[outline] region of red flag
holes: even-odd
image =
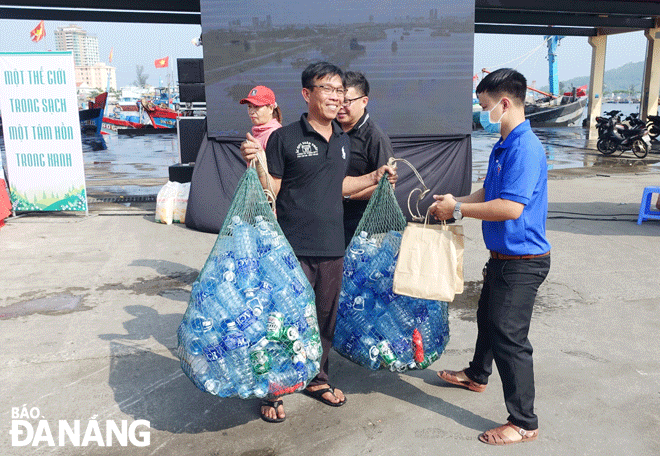
[[[110,64],[112,62],[113,54],[113,49],[112,47],[109,55],[109,60]]]
[[[44,38],[46,34],[43,20],[40,21],[40,22],[30,33],[31,40],[34,42],[37,42]]]
[[[164,57],[166,58],[163,58],[155,60],[155,67],[158,68],[163,68],[168,67],[169,57]]]

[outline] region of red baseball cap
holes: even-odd
[[[275,96],[272,90],[267,87],[263,86],[256,86],[249,92],[248,96],[240,101],[241,104],[245,104],[249,102],[256,106],[274,105],[276,102]]]

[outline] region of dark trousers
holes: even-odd
[[[527,430],[538,429],[538,419],[534,412],[535,391],[532,354],[533,350],[528,335],[533,308],[538,288],[545,279],[550,269],[550,255],[531,259],[509,260],[490,259],[486,266],[483,287],[478,305],[477,316],[478,335],[473,359],[465,373],[473,381],[483,384],[488,383],[488,378],[492,372],[492,362],[495,361],[502,381],[505,402],[509,415],[508,420],[515,425]]]
[[[320,362],[320,373],[308,384],[311,386],[327,384],[329,367],[328,357],[333,341],[338,307],[339,295],[341,290],[343,269],[343,257],[314,257],[298,256],[301,266],[315,293],[317,318],[319,325],[322,354]]]

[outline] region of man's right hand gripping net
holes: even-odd
[[[223,397],[238,395],[242,398],[255,397],[274,397],[300,390],[318,373],[321,348],[313,291],[278,223],[267,200],[254,168],[250,167],[239,182],[232,203],[212,251],[193,286],[189,304],[178,330],[178,354],[182,369],[199,389]]]
[[[425,369],[441,355],[449,339],[447,302],[422,300],[394,294],[392,290],[393,279],[403,231],[406,226],[406,220],[397,202],[392,186],[384,175],[374,192],[345,254],[343,280],[333,346],[338,353],[359,365],[375,370],[382,368],[400,372],[410,369]]]

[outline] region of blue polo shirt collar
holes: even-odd
[[[529,120],[525,120],[513,129],[509,134],[506,139],[502,143],[502,138],[497,142],[494,148],[497,149],[505,149],[509,147],[513,141],[514,141],[526,132],[531,131],[531,126]]]

